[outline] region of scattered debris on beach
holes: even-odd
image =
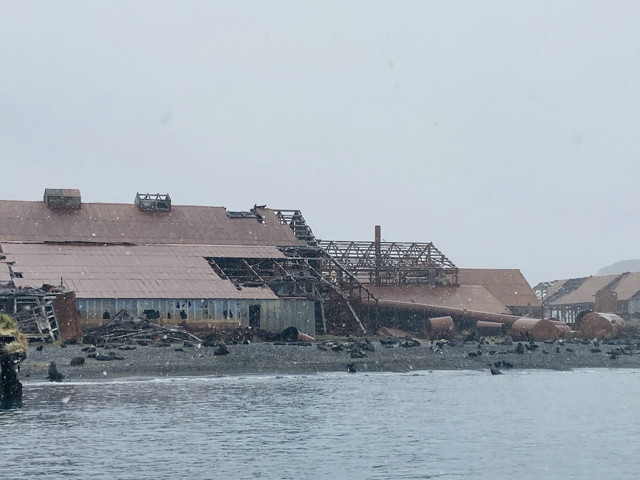
[[[100,346],[150,345],[154,344],[166,346],[177,343],[184,344],[185,341],[193,341],[201,343],[201,339],[178,326],[166,326],[153,323],[148,320],[135,317],[125,310],[121,310],[108,323],[85,334],[83,338],[83,344]]]

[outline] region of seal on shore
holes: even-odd
[[[55,361],[51,361],[48,370],[48,375],[46,378],[50,380],[52,382],[61,382],[65,376],[65,375],[58,371],[56,365]]]

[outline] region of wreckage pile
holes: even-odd
[[[177,326],[165,326],[153,323],[148,320],[135,317],[125,310],[120,310],[110,322],[85,334],[83,338],[83,344],[99,346],[134,345],[146,346],[159,343],[165,345],[170,345],[176,343],[184,344],[184,342],[201,342],[200,338]]]

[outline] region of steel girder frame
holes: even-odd
[[[418,279],[423,278],[424,282],[417,281],[413,283],[432,283],[436,275],[442,274],[449,278],[447,282],[453,285],[458,285],[458,267],[431,243],[417,243],[383,242],[379,244],[372,242],[338,241],[320,241],[320,247],[355,276],[363,280],[368,278],[370,283],[380,283],[398,284],[407,283],[408,278]]]

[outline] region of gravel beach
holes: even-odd
[[[496,365],[504,372],[514,369],[535,369],[568,370],[578,368],[640,368],[640,342],[636,339],[594,342],[569,341],[512,343],[507,339],[502,338],[472,342],[445,342],[421,340],[419,346],[402,346],[403,339],[389,345],[385,338],[369,338],[367,348],[353,347],[354,343],[364,345],[365,339],[325,339],[307,344],[289,344],[261,342],[226,346],[229,354],[216,356],[216,347],[171,345],[167,346],[144,346],[113,348],[97,348],[95,352],[88,353],[85,345],[47,345],[39,349],[31,345],[26,360],[21,364],[20,381],[40,381],[46,379],[50,362],[55,362],[59,371],[65,375],[64,381],[74,381],[131,377],[204,376],[280,374],[284,375],[353,370],[357,372],[405,372],[415,370],[489,370],[489,365]],[[85,359],[81,365],[72,365],[72,359]]]

